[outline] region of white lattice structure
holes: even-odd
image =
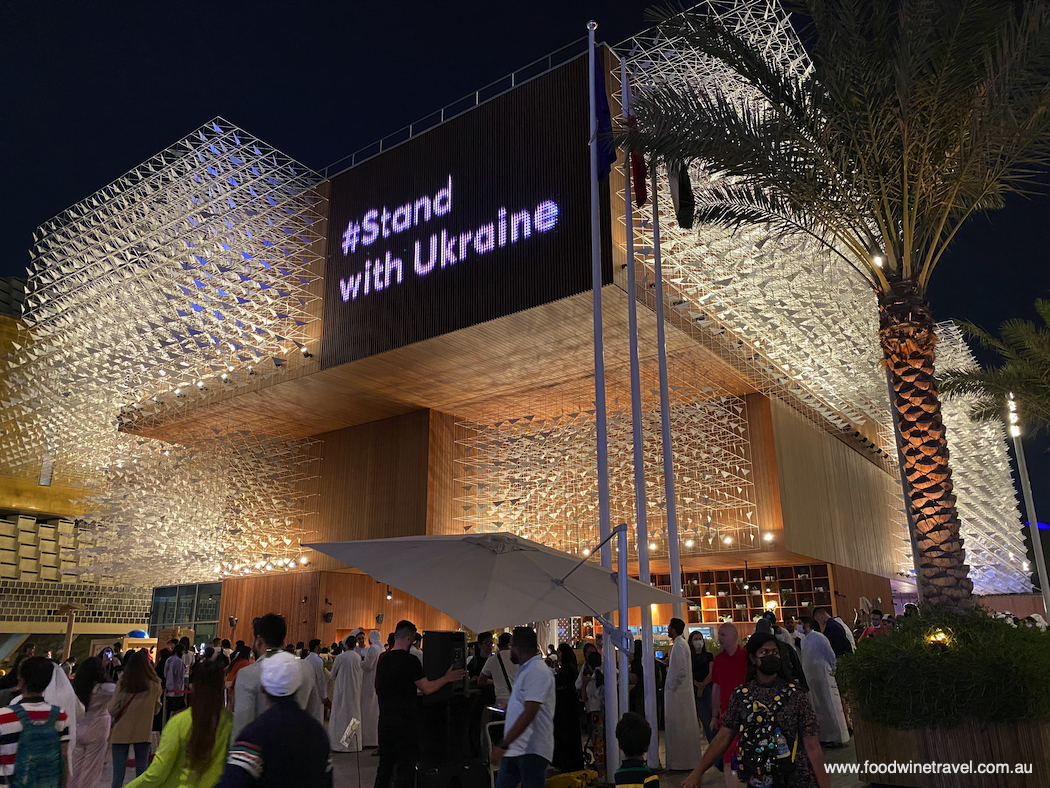
[[[593,548],[600,540],[597,523],[596,436],[592,385],[549,391],[530,414],[505,411],[495,404],[491,419],[463,422],[457,455],[457,519],[466,531],[509,531],[577,554]],[[757,547],[762,539],[756,514],[745,399],[716,393],[710,388],[674,386],[671,395],[677,506],[682,552],[696,554],[739,551]],[[655,557],[665,556],[668,547],[659,404],[654,369],[643,383],[643,431],[650,552]],[[611,515],[615,522],[635,523],[630,393],[609,388],[608,432]],[[636,542],[628,540],[633,554]]]
[[[855,272],[816,243],[808,240],[773,240],[762,227],[732,231],[709,226],[682,229],[675,218],[666,169],[658,173],[662,261],[667,302],[679,326],[745,374],[760,391],[778,397],[825,429],[849,432],[860,430],[878,435],[876,450],[892,467],[894,459],[893,438],[877,331],[877,304],[870,288]],[[683,39],[669,38],[655,28],[624,43],[630,77],[636,91],[655,84],[716,85],[741,102],[758,102],[758,97],[718,64],[690,49]],[[735,30],[745,30],[790,72],[802,74],[811,66],[780,4],[756,0],[750,3],[710,1],[701,6]],[[635,212],[635,251],[644,266],[643,291],[652,286],[654,274],[652,201]],[[909,538],[902,508],[890,513],[899,524],[895,562],[900,573],[912,572]],[[707,173],[694,165],[689,174],[698,197],[715,182]],[[899,486],[890,478],[891,493],[899,500]]]
[[[982,594],[1031,593],[1032,589],[1029,579],[1032,570],[1027,567],[1021,530],[1022,522],[1008,454],[1008,439],[1002,422],[973,422],[968,415],[975,400],[967,396],[953,396],[942,401],[942,415],[946,430],[962,534],[975,592]],[[976,368],[978,364],[960,329],[950,321],[937,324],[936,366],[938,370]]]
[[[85,485],[90,508],[84,541],[95,541],[78,571],[155,583],[187,582],[213,575],[225,555],[238,566],[288,558],[301,533],[305,483],[310,475],[308,445],[243,433],[225,435],[221,427],[176,446],[126,434],[117,427],[195,404],[211,389],[279,374],[310,338],[312,291],[322,240],[318,230],[325,208],[314,190],[318,177],[306,168],[221,119],[214,120],[39,228],[36,234],[26,299],[24,335],[4,363],[0,417],[0,471],[17,476],[46,472]]]

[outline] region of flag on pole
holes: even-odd
[[[632,147],[629,152],[631,172],[632,189],[635,200],[635,205],[640,208],[648,202],[647,184],[648,180],[648,173],[643,154]],[[631,90],[629,80],[624,79],[622,87],[623,99],[625,103],[628,128],[633,129],[637,126],[637,122],[633,107],[633,94]]]
[[[668,178],[671,197],[676,219],[680,227],[684,229],[691,229],[694,223],[695,209],[695,199],[691,185],[687,163],[683,161],[668,161]]]
[[[598,147],[598,178],[600,182],[607,179],[616,160],[617,156],[612,137],[612,125],[611,112],[606,89],[605,68],[600,49],[595,45],[594,55],[595,67],[594,71],[596,124]]]

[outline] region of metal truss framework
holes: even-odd
[[[84,484],[89,511],[82,526],[81,565],[73,571],[99,579],[111,576],[150,583],[188,582],[257,563],[286,566],[295,557],[306,508],[306,486],[312,475],[308,443],[217,429],[173,445],[129,435],[118,427],[197,404],[208,389],[280,374],[310,339],[319,257],[324,204],[316,192],[317,174],[218,117],[37,230],[27,291],[23,338],[5,361],[0,416],[0,471],[22,476],[46,469],[65,481]]]
[[[577,382],[546,391],[532,413],[506,410],[494,402],[491,417],[460,423],[456,462],[457,519],[464,530],[513,532],[572,553],[587,554],[600,540],[597,523],[596,428],[593,384]],[[758,548],[763,535],[757,522],[745,400],[701,384],[671,387],[673,449],[675,460],[676,500],[683,553],[690,556]],[[649,552],[653,558],[666,558],[668,548],[658,388],[655,369],[647,369],[643,382],[643,430]],[[630,390],[608,386],[608,433],[611,516],[616,522],[635,523]],[[702,373],[678,369],[677,379],[702,380]],[[635,555],[636,541],[629,539],[630,554]]]
[[[963,537],[972,580],[977,593],[1031,593],[1030,569],[1027,565],[1021,531],[1022,522],[1008,454],[1008,438],[1001,422],[975,422],[968,416],[975,399],[967,396],[953,396],[942,401],[942,417],[945,424]],[[938,341],[936,363],[939,369],[971,369],[979,366],[959,327],[950,321],[937,324]]]
[[[872,426],[879,438],[876,450],[896,473],[893,435],[877,334],[877,307],[870,289],[855,272],[812,241],[775,242],[760,228],[732,231],[706,226],[684,231],[675,220],[665,171],[658,180],[661,204],[661,247],[668,308],[691,333],[747,374],[759,389],[786,402],[826,429],[850,432]],[[960,512],[967,511],[975,544],[968,549],[975,585],[986,593],[1016,591],[1020,565],[1019,534],[1016,524],[1016,497],[1008,475],[993,487],[957,483]],[[696,87],[717,86],[736,100],[761,110],[760,98],[712,60],[654,28],[623,44],[634,89],[671,82]],[[782,8],[775,0],[708,0],[699,6],[735,30],[748,32],[789,73],[805,74],[811,66]],[[994,457],[1003,452],[1001,437],[988,433],[967,432],[956,421],[953,468],[966,477],[971,457]],[[638,254],[650,280],[653,274],[651,202],[636,218],[635,235]],[[901,574],[913,576],[910,542],[901,507],[888,515],[898,523],[895,561]],[[693,165],[689,173],[698,195],[715,183],[715,176]],[[901,500],[896,480],[890,479],[895,500]]]

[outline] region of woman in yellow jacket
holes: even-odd
[[[220,662],[206,662],[194,671],[191,689],[191,703],[188,709],[172,716],[163,730],[158,749],[147,771],[129,784],[126,788],[146,788],[152,786],[167,788],[211,788],[216,785],[223,771],[231,737],[233,720],[232,713],[224,708],[224,672]]]

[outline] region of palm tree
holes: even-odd
[[[977,398],[969,413],[974,420],[985,421],[1003,418],[1007,396],[1012,393],[1023,408],[1025,422],[1037,431],[1050,428],[1050,300],[1036,300],[1035,308],[1043,322],[1041,326],[1032,321],[1013,319],[1001,324],[998,337],[969,322],[957,321],[964,332],[975,339],[984,347],[997,353],[1003,359],[1000,366],[987,369],[954,369],[943,371],[939,376],[940,390],[947,395],[971,395]]]
[[[754,91],[754,101],[740,100],[735,90],[696,84],[656,84],[640,90],[636,100],[637,131],[623,130],[624,142],[662,159],[695,162],[713,177],[713,186],[697,196],[696,221],[730,227],[763,225],[776,236],[809,235],[868,281],[879,303],[879,338],[894,389],[917,547],[918,580],[927,603],[965,610],[973,605],[934,370],[936,335],[925,292],[933,272],[962,223],[977,212],[1003,207],[1005,193],[1028,193],[1050,158],[1050,13],[1046,0],[804,0],[801,11],[808,21],[799,36],[810,62],[806,70],[776,60],[762,42],[695,9],[660,21],[665,33],[726,69],[726,84],[742,81]]]

